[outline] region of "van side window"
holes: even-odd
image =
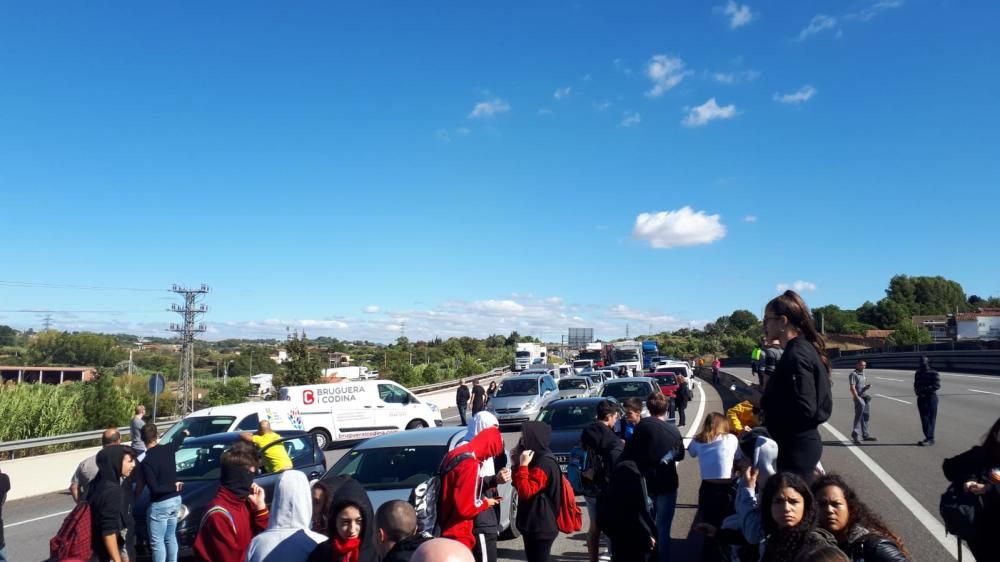
[[[240,431],[257,431],[259,424],[259,420],[258,415],[259,414],[255,413],[248,416],[242,420],[239,424],[236,429]]]
[[[378,384],[378,390],[379,396],[382,401],[388,403],[392,403],[405,404],[409,402],[409,397],[406,391],[394,385],[386,384]]]

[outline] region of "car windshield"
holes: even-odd
[[[589,377],[592,383],[597,384],[601,383],[603,380],[603,376],[600,374],[593,374],[589,376]]]
[[[561,390],[570,390],[579,389],[586,390],[588,386],[585,380],[581,379],[561,379],[558,383],[558,388]]]
[[[537,394],[538,382],[536,378],[523,378],[519,379],[511,379],[503,381],[497,393],[497,397],[512,396],[529,396]]]
[[[595,421],[597,417],[596,410],[596,405],[576,405],[570,406],[562,405],[558,405],[553,407],[544,409],[539,416],[538,420],[549,424],[553,430],[566,430],[583,429]]]
[[[178,439],[183,439],[183,430],[189,431],[189,437],[199,437],[221,433],[228,431],[230,427],[235,420],[234,416],[200,416],[198,417],[188,417],[175,424],[164,434],[160,440],[160,444],[170,444],[174,442]]]
[[[675,374],[656,374],[651,378],[654,378],[660,386],[669,386],[678,384]]]
[[[221,473],[221,455],[232,443],[219,443],[205,446],[182,447],[175,453],[177,480],[182,481],[211,480],[218,480]]]
[[[589,360],[585,361],[577,360],[579,361],[574,361],[573,366],[576,367],[584,367],[589,366],[593,363]]]
[[[631,381],[626,381],[613,384],[607,384],[602,392],[602,396],[607,397],[613,397],[620,401],[626,398],[635,397],[645,400],[651,392],[650,386],[647,382]]]
[[[639,358],[637,352],[633,351],[615,351],[615,357],[616,361],[621,362],[626,362],[635,361]]]
[[[357,481],[368,491],[396,489],[411,489],[431,477],[437,471],[442,460],[447,452],[447,446],[438,446],[392,447],[358,450],[353,450],[339,460],[323,478],[327,479],[337,476],[349,476]]]

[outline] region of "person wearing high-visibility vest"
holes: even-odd
[[[752,351],[751,356],[751,369],[754,376],[758,375],[760,366],[760,362],[763,355],[762,350],[760,346],[755,346]]]

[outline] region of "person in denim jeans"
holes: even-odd
[[[176,530],[182,499],[180,495],[182,483],[177,481],[175,455],[184,439],[179,439],[164,445],[159,445],[159,435],[155,423],[148,423],[142,427],[142,438],[146,446],[146,455],[141,465],[145,486],[150,490],[150,502],[147,512],[147,525],[150,546],[154,562],[176,562],[178,553]]]

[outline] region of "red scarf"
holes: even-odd
[[[335,534],[331,541],[332,548],[334,553],[340,555],[337,562],[358,562],[361,538],[357,537],[349,539],[341,539],[339,535]]]

